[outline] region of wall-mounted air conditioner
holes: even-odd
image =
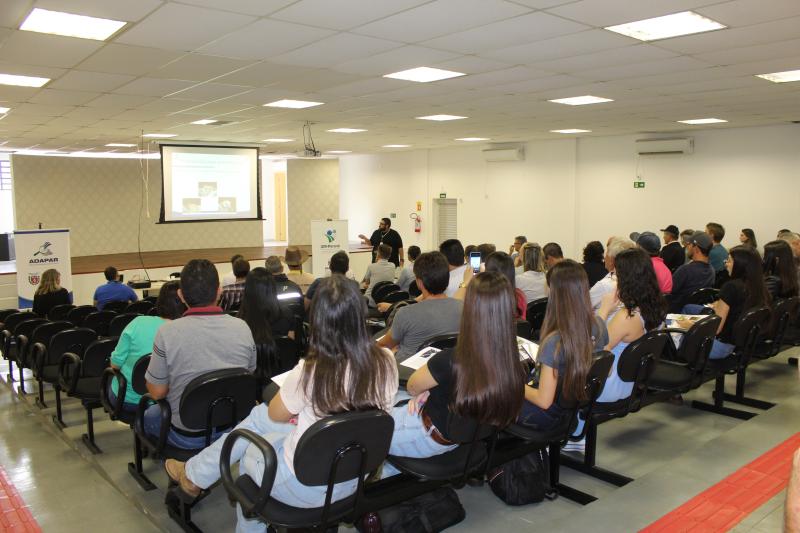
[[[521,161],[525,159],[523,147],[510,147],[508,148],[491,148],[483,149],[482,152],[486,161],[489,162],[516,161]]]
[[[691,154],[694,150],[694,143],[692,138],[674,138],[670,139],[643,139],[635,141],[636,153],[640,155],[669,154]]]

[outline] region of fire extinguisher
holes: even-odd
[[[417,233],[421,233],[421,217],[416,213],[411,213],[410,216],[414,221],[414,232]]]

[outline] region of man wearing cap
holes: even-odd
[[[678,268],[673,275],[673,284],[672,291],[668,298],[670,312],[679,313],[693,292],[702,288],[713,287],[715,279],[715,273],[709,262],[709,253],[713,245],[711,237],[703,232],[695,232],[689,240],[686,248],[691,260],[690,262]]]
[[[669,270],[673,273],[681,266],[685,263],[685,252],[678,239],[680,234],[679,229],[674,225],[669,225],[661,230],[665,244],[660,251],[660,256]]]
[[[379,227],[372,234],[368,239],[363,233],[358,236],[364,244],[373,246],[372,259],[373,263],[379,260],[378,255],[378,248],[381,243],[390,246],[392,251],[388,261],[398,267],[404,265],[404,255],[402,239],[398,232],[391,228],[391,220],[388,218],[382,218],[379,223]]]
[[[630,238],[642,249],[647,252],[651,259],[658,283],[660,291],[664,294],[669,294],[672,290],[672,275],[669,269],[665,264],[663,259],[659,255],[661,245],[659,237],[652,232],[647,231],[640,233],[635,232],[630,234]]]
[[[308,252],[296,246],[287,246],[283,260],[290,270],[286,275],[289,281],[295,282],[300,288],[304,295],[315,279],[313,275],[303,272],[302,265],[307,260],[309,256]]]

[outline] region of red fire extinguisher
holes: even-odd
[[[421,218],[418,214],[414,213],[413,212],[410,216],[414,221],[414,232],[417,233],[421,233]]]

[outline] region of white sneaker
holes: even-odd
[[[574,452],[585,453],[585,438],[578,441],[569,441],[562,447],[562,451],[569,452]]]

